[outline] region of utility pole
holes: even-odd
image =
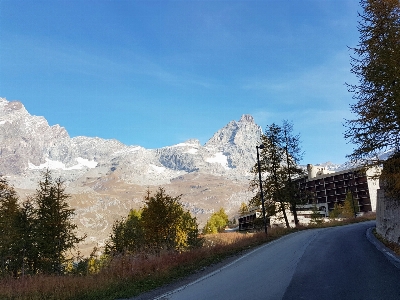
[[[262,205],[262,209],[264,225],[265,234],[267,235],[267,226],[265,209],[263,192],[262,183],[261,173],[261,169],[259,155],[259,149],[264,149],[264,145],[262,143],[260,146],[256,146],[257,150],[257,155],[258,171],[259,175],[260,193],[261,201]]]

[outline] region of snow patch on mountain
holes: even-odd
[[[49,160],[51,159],[46,158],[46,162],[37,166],[28,161],[28,168],[31,170],[40,170],[44,169],[55,170],[59,169],[64,170],[80,170],[86,168],[95,168],[98,164],[97,162],[86,159],[79,157],[77,159],[76,157],[77,164],[72,166],[73,167],[66,167],[66,166],[63,162],[59,161]]]
[[[167,168],[158,166],[151,164],[150,163],[151,170],[149,170],[149,173],[151,173],[151,171],[161,174],[159,173],[162,173],[166,171],[166,169]]]
[[[196,154],[198,151],[198,149],[192,148],[190,149],[189,149],[183,153],[193,154]]]
[[[122,149],[123,150],[119,150],[114,152],[114,156],[122,155],[127,154],[129,153],[138,151],[144,149],[143,147],[137,146],[130,146],[130,147]]]
[[[227,156],[222,153],[223,152],[218,152],[212,157],[206,158],[205,160],[210,163],[218,163],[222,165],[225,169],[230,169],[228,165],[228,161]]]

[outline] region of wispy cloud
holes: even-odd
[[[299,102],[299,97],[304,104],[319,99],[318,107],[324,103],[332,105],[335,102],[339,102],[348,101],[351,97],[346,88],[345,82],[354,82],[354,76],[350,73],[349,54],[347,51],[342,51],[331,57],[321,64],[312,66],[304,70],[287,74],[282,74],[278,77],[270,76],[267,78],[255,78],[249,79],[242,85],[242,89],[263,92],[267,94],[277,94],[282,96],[278,100],[288,104]]]
[[[291,111],[257,111],[253,113],[256,123],[263,127],[263,131],[269,125],[273,123],[282,124],[282,120],[288,120],[293,122],[295,134],[300,133],[302,144],[302,148],[305,152],[304,163],[320,163],[326,160],[330,160],[336,163],[344,163],[346,155],[350,153],[352,146],[347,143],[343,136],[345,130],[344,123],[344,119],[350,119],[351,115],[350,111],[345,109],[325,109],[317,108],[304,110],[300,109],[295,109]],[[336,151],[332,151],[332,147],[335,147]],[[327,157],[328,152],[330,155]]]
[[[159,82],[166,84],[177,86],[200,86],[204,88],[210,88],[215,84],[208,80],[197,75],[164,66],[147,55],[138,52],[133,50],[128,50],[120,48],[107,53],[94,49],[85,49],[76,45],[61,41],[46,39],[46,41],[40,40],[26,36],[7,36],[2,46],[2,52],[14,56],[9,60],[13,62],[18,61],[21,67],[25,66],[26,70],[35,70],[39,71],[41,68],[44,72],[63,73],[67,73],[86,76],[94,80],[99,79],[106,81],[119,80],[123,79],[128,81],[136,78],[143,79],[143,77],[148,77],[152,79],[154,83]],[[6,69],[6,57],[3,57],[3,64]],[[14,63],[8,67],[11,70],[16,67]]]
[[[272,123],[281,123],[282,120],[290,120],[294,121],[297,125],[297,127],[302,127],[306,129],[316,126],[329,126],[333,124],[340,124],[344,123],[345,119],[350,119],[352,116],[350,110],[346,109],[338,110],[340,109],[331,109],[333,110],[316,108],[317,109],[305,109],[294,109],[290,111],[284,111],[280,110],[274,111],[257,111],[252,113],[253,116],[258,124],[266,126]]]

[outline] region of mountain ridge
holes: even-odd
[[[88,238],[80,247],[83,253],[89,253],[93,246],[102,246],[109,235],[114,221],[128,214],[128,210],[143,207],[143,199],[147,189],[153,190],[158,187],[163,187],[172,196],[181,196],[181,203],[196,217],[201,228],[212,213],[222,207],[226,210],[230,218],[236,215],[241,203],[252,197],[252,193],[248,189],[248,182],[252,177],[250,170],[256,160],[255,147],[258,143],[262,130],[250,115],[243,115],[239,121],[232,121],[218,131],[203,145],[197,139],[191,139],[181,143],[156,149],[147,149],[138,145],[128,146],[117,140],[80,136],[71,138],[66,129],[58,125],[50,126],[44,117],[31,116],[20,101],[10,101],[0,97],[0,174],[4,175],[14,186],[22,198],[33,193],[44,169],[50,168],[54,177],[60,177],[65,181],[67,192],[71,194],[70,205],[76,212],[75,219],[80,233],[87,233]]]
[[[109,140],[96,137],[90,137],[80,136],[71,138],[65,128],[58,125],[49,126],[45,118],[30,115],[21,102],[9,102],[4,98],[0,98],[0,141],[6,146],[1,146],[1,157],[13,157],[6,164],[4,158],[0,162],[0,173],[15,175],[26,175],[47,166],[51,169],[61,169],[67,172],[93,166],[100,169],[108,168],[110,173],[120,170],[124,180],[141,184],[150,184],[155,185],[166,182],[177,176],[192,172],[200,172],[239,179],[247,176],[256,158],[253,149],[259,142],[259,138],[262,132],[261,127],[254,123],[253,117],[249,115],[243,115],[239,121],[232,121],[218,131],[202,146],[198,140],[192,139],[180,144],[154,149],[146,149],[140,146],[128,146],[114,139]],[[73,173],[67,175],[69,180],[74,180]],[[128,172],[133,173],[129,178]],[[150,178],[145,174],[151,174]],[[137,176],[142,177],[140,181]]]

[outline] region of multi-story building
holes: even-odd
[[[335,203],[340,204],[344,203],[347,193],[351,192],[359,207],[359,211],[364,213],[372,211],[376,211],[377,191],[379,188],[379,179],[374,175],[378,174],[379,170],[373,169],[369,169],[365,171],[361,169],[349,169],[334,173],[328,171],[322,167],[318,166],[309,165],[307,165],[308,176],[297,180],[300,190],[310,194],[312,197],[310,201],[318,205],[326,208],[329,216],[329,211],[333,210]]]
[[[304,205],[297,206],[297,211],[299,222],[304,224],[308,223],[315,212],[316,207],[321,217],[329,217],[329,212],[334,209],[335,204],[343,205],[346,198],[347,193],[351,191],[355,203],[357,203],[359,212],[363,213],[376,211],[377,195],[377,189],[379,189],[379,180],[376,175],[379,174],[380,170],[374,169],[369,169],[365,171],[361,169],[350,169],[337,172],[330,171],[321,166],[314,166],[310,164],[307,166],[308,176],[295,180],[301,191],[309,196],[309,203]],[[248,230],[254,228],[254,221],[261,216],[261,209],[257,208],[250,211],[250,212],[239,217],[239,230]],[[282,212],[276,216],[271,217],[267,222],[271,225],[279,225],[284,223]],[[288,209],[286,214],[291,225],[294,225],[294,217]]]

